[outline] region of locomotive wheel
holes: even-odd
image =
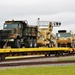
[[[1,60],[4,60],[5,59],[5,55],[1,57]]]
[[[15,39],[14,44],[15,42],[15,48],[21,48],[21,41],[19,39]]]

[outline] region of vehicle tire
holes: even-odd
[[[53,41],[50,41],[49,46],[50,47],[52,48],[54,44]]]
[[[33,41],[33,47],[37,48],[35,47],[37,47],[37,43],[35,38]]]
[[[15,48],[21,48],[21,43],[20,39],[15,39],[14,44],[15,42]]]
[[[33,46],[33,40],[32,38],[29,42],[29,47],[32,48]]]
[[[62,46],[58,43],[57,46],[60,47]]]
[[[4,43],[0,42],[0,48],[3,48]]]
[[[37,46],[37,44],[35,39],[31,39],[28,41],[24,41],[24,44],[26,48],[38,47]]]
[[[24,47],[27,48],[28,46],[28,42],[25,38],[24,43]]]
[[[74,41],[72,41],[72,48],[74,48]]]
[[[28,39],[24,40],[24,46],[27,48],[31,48],[33,46],[32,41],[32,39],[28,40],[26,40]]]

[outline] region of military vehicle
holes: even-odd
[[[36,47],[37,45],[37,40],[36,42],[37,38],[37,33],[38,31],[37,26],[29,26],[27,21],[26,20],[24,21],[17,21],[11,20],[13,21],[5,21],[4,25],[2,30],[0,30],[0,48],[12,47],[13,48],[19,48],[24,46],[25,47]]]
[[[54,34],[52,33],[53,29],[53,27],[57,27],[61,25],[61,23],[60,22],[46,21],[40,21],[40,18],[38,18],[38,34],[37,43],[38,48],[39,47],[43,46],[41,47],[55,47],[56,46],[55,42],[56,38]]]
[[[56,40],[58,48],[59,47],[74,47],[74,36],[72,32],[70,32],[72,31],[68,32],[65,30],[58,30],[58,33],[56,33],[56,38],[57,36]]]

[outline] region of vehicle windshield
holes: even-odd
[[[71,37],[71,34],[69,33],[56,33],[56,37],[60,37],[58,38],[63,37]]]
[[[13,24],[4,24],[4,29],[12,29],[17,28],[21,28],[21,24],[15,23],[11,23]]]

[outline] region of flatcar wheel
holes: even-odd
[[[5,54],[1,54],[0,57],[0,61],[5,59]]]
[[[1,60],[4,60],[5,58],[5,56],[3,56],[2,55]]]
[[[57,50],[55,53],[55,56],[59,57],[59,52]]]
[[[0,57],[0,62],[1,60],[1,55]]]
[[[45,54],[45,57],[49,56],[47,55],[49,54]]]
[[[49,52],[48,56],[52,55],[50,54]]]
[[[63,56],[63,52],[59,52],[61,53],[58,55]]]

